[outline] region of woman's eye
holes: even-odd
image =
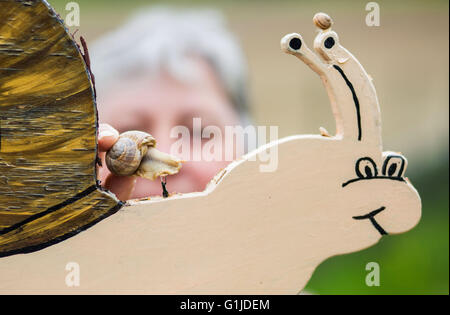
[[[362,158],[357,161],[355,169],[356,173],[359,178],[372,178],[377,176],[378,174],[377,168],[375,162],[370,158]]]
[[[385,160],[383,166],[382,172],[384,176],[393,177],[402,177],[404,173],[405,169],[405,160],[403,157],[399,156],[387,156]]]

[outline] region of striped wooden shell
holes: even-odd
[[[97,145],[96,139],[97,129],[96,103],[90,75],[79,48],[59,17],[45,0],[0,0],[0,197],[0,257],[37,250],[58,242],[83,230],[118,210],[122,204],[110,193],[102,190],[97,181],[96,171]]]

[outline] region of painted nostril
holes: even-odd
[[[325,40],[324,45],[327,49],[328,49],[332,48],[335,44],[335,40],[331,37],[329,37]]]
[[[290,48],[294,50],[299,50],[301,47],[302,43],[300,39],[296,37],[294,38],[292,38],[289,43]]]

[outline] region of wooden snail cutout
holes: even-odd
[[[281,42],[282,50],[300,59],[319,75],[327,90],[336,120],[337,135],[297,135],[281,139],[251,152],[219,173],[203,192],[176,195],[123,204],[110,193],[102,190],[96,182],[96,117],[93,90],[88,69],[77,46],[46,2],[6,0],[0,3],[0,95],[1,121],[0,179],[4,188],[0,193],[0,269],[0,293],[125,293],[212,294],[296,294],[303,288],[318,265],[331,256],[358,251],[375,244],[385,234],[402,233],[414,227],[421,217],[421,202],[417,192],[405,176],[407,161],[400,153],[382,151],[380,114],[376,92],[369,76],[353,55],[341,46],[337,34],[331,30],[331,19],[323,13],[313,19],[320,30],[314,42],[315,53],[308,48],[299,34],[286,35]],[[260,162],[250,160],[268,148],[278,149],[278,169],[274,172],[260,172]],[[65,281],[68,262],[77,262],[81,272],[80,286],[68,287]]]

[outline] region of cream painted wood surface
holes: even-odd
[[[298,57],[319,75],[327,90],[336,120],[337,131],[335,136],[324,135],[302,135],[285,138],[258,149],[230,165],[215,178],[204,192],[172,196],[166,199],[131,202],[117,213],[72,238],[35,253],[16,255],[0,259],[0,293],[127,293],[260,294],[296,294],[304,287],[319,263],[332,256],[357,251],[373,245],[386,233],[392,234],[405,232],[417,224],[421,215],[421,203],[417,192],[404,175],[407,161],[400,153],[382,152],[380,114],[375,90],[370,78],[356,59],[340,44],[336,33],[329,26],[319,30],[314,45],[317,54],[308,49],[299,34],[289,34],[281,42],[284,51]],[[278,167],[275,172],[261,172],[258,155],[265,150],[278,150]],[[80,287],[66,286],[66,265],[71,261],[80,265]]]

